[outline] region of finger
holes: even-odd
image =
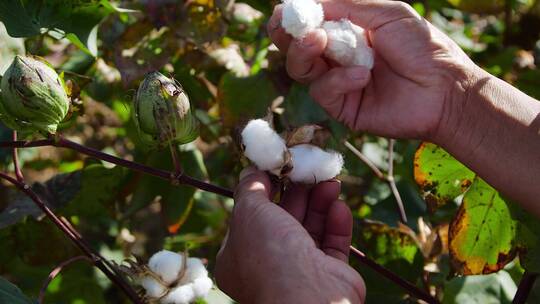
[[[328,255],[332,256],[345,262],[348,261],[350,247],[352,238],[353,220],[351,212],[348,206],[342,201],[335,201],[329,208],[325,226],[325,231],[321,245],[321,249]]]
[[[282,15],[282,4],[274,6],[274,11],[270,19],[267,24],[267,32],[269,36],[272,41],[281,52],[286,53],[293,38],[288,34],[286,32],[281,25]]]
[[[302,39],[295,39],[289,46],[287,54],[287,61],[286,65],[288,73],[292,78],[302,83],[309,83],[320,76],[327,71],[329,67],[323,57],[324,51],[327,41],[326,33],[320,28],[309,33]]]
[[[338,1],[332,0],[320,0],[325,12],[325,18],[329,20],[338,20],[344,18],[348,19],[352,22],[368,30],[374,30],[386,24],[402,19],[409,18],[422,19],[420,15],[409,5],[400,1],[376,0],[355,1],[351,0]]]
[[[272,184],[266,172],[260,171],[253,167],[249,167],[240,172],[240,180],[235,190],[234,196],[235,204],[235,208],[240,207],[244,205],[249,206],[262,203],[271,202]]]
[[[350,120],[354,120],[360,106],[360,96],[359,92],[366,86],[370,79],[371,75],[369,68],[361,66],[353,67],[337,67],[332,69],[328,72],[314,81],[310,87],[310,94],[316,102],[320,104],[332,117],[348,123]]]
[[[332,203],[337,200],[340,192],[341,186],[338,181],[329,181],[320,183],[314,187],[311,191],[308,205],[305,218],[303,224],[305,228],[312,237],[318,246],[320,245],[324,237],[327,215],[329,209]]]
[[[306,185],[298,184],[294,184],[286,190],[281,201],[280,206],[284,209],[289,213],[301,223],[303,222],[305,216],[308,203],[309,193],[309,189]]]

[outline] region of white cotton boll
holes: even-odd
[[[293,168],[289,175],[290,181],[302,183],[312,184],[332,179],[340,173],[344,163],[342,155],[334,151],[325,151],[320,148],[319,147],[307,144],[303,144],[292,147],[289,149],[292,159]]]
[[[208,272],[201,260],[197,258],[188,258],[187,263],[187,267],[186,272],[183,279],[182,278],[181,283],[186,282],[192,282],[199,278],[209,277],[208,276]]]
[[[193,284],[182,285],[177,287],[173,289],[163,298],[160,301],[161,304],[188,304],[196,299],[195,294],[193,288]]]
[[[141,279],[140,284],[145,290],[148,297],[154,298],[158,298],[162,296],[166,293],[166,287],[161,284],[156,280],[153,278],[149,276],[145,276],[145,277]]]
[[[322,28],[326,31],[327,37],[327,46],[325,50],[325,55],[329,58],[337,62],[343,66],[364,66],[370,69],[373,68],[374,62],[374,56],[372,48],[369,45],[367,39],[365,30],[361,27],[354,24],[345,18],[339,21],[327,21],[323,23]]]
[[[285,142],[272,128],[267,121],[260,119],[256,119],[249,122],[241,133],[242,138],[242,142],[245,147],[244,155],[254,163],[260,170],[269,171],[275,170],[280,168],[285,164],[286,147]]]
[[[155,273],[158,274],[165,283],[170,284],[177,279],[182,267],[183,259],[182,255],[171,251],[163,250],[154,254],[150,259],[148,265],[150,269]]]
[[[213,286],[213,281],[208,277],[202,277],[194,280],[193,285],[193,289],[195,296],[195,298],[204,298],[209,293]]]
[[[297,38],[303,38],[306,34],[315,29],[319,28],[324,19],[324,15],[322,5],[313,0],[284,0],[282,14],[282,26],[286,32]]]

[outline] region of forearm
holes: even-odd
[[[441,134],[436,143],[442,146],[459,160],[465,164],[499,191],[514,200],[528,210],[540,217],[540,102],[530,97],[503,81],[479,69],[475,69],[471,74],[472,79],[462,92],[462,96],[454,96],[443,119],[445,126],[440,126]]]

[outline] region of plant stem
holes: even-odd
[[[347,141],[344,142],[344,143],[346,147],[370,168],[377,177],[382,180],[385,180],[385,176],[383,172],[368,158],[353,145]]]
[[[38,298],[38,302],[39,304],[43,304],[43,301],[48,287],[51,281],[68,265],[77,261],[83,260],[93,264],[93,259],[92,261],[89,257],[82,255],[74,257],[73,257],[63,262],[53,269],[50,273],[48,277],[44,282],[40,291]]]
[[[23,181],[19,181],[4,173],[0,172],[0,178],[4,179],[16,186],[19,190],[27,195],[66,236],[90,259],[92,260],[94,265],[98,268],[115,284],[121,288],[132,301],[133,303],[142,304],[142,301],[136,293],[124,279],[116,274],[108,267],[105,259],[98,253],[93,252],[80,236],[79,232],[72,231],[70,227],[65,224],[57,215],[52,212],[35,192]]]
[[[233,196],[233,191],[225,188],[202,181],[187,175],[175,176],[174,172],[158,169],[135,162],[122,159],[100,151],[78,144],[59,136],[58,139],[49,138],[51,139],[32,141],[22,141],[0,142],[0,148],[12,147],[23,148],[53,146],[71,149],[83,154],[136,171],[141,172],[167,180],[174,184],[183,184],[195,187],[201,190],[232,198]]]
[[[170,144],[169,147],[170,145],[171,156],[173,164],[175,171],[175,175],[173,176],[177,177],[181,176],[183,173],[182,167],[180,162],[176,145]]]
[[[362,263],[401,287],[405,290],[412,296],[424,301],[430,304],[436,304],[440,303],[437,299],[428,294],[416,286],[398,276],[398,275],[383,267],[367,257],[364,253],[352,246],[350,246],[351,254],[356,258]]]
[[[400,194],[397,187],[394,176],[394,151],[395,139],[389,139],[389,143],[388,152],[389,153],[388,160],[388,173],[387,180],[389,184],[396,201],[400,217],[400,219],[403,224],[407,224],[407,218],[403,202]]]
[[[512,303],[515,304],[522,304],[526,303],[528,297],[533,287],[535,282],[539,275],[540,274],[532,273],[526,271],[523,276],[521,280],[517,291]]]
[[[12,156],[15,174],[18,181],[21,182],[22,182],[24,178],[23,177],[22,170],[21,172],[19,164],[17,148],[14,147],[12,150]],[[14,130],[12,135],[13,141],[17,141],[17,131]]]
[[[403,224],[407,224],[407,218],[402,199],[396,185],[393,169],[394,167],[394,149],[395,139],[389,139],[388,158],[388,174],[386,175],[368,158],[353,145],[347,141],[344,142],[345,147],[347,148],[369,167],[373,172],[379,179],[388,183],[392,193],[396,200],[400,220]]]

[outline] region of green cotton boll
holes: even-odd
[[[168,78],[158,72],[152,72],[147,75],[139,87],[133,105],[133,118],[138,129],[140,137],[144,143],[154,147],[162,147],[172,144],[184,144],[195,140],[198,136],[198,123],[191,110],[188,96],[180,85],[173,79]]]
[[[68,113],[70,102],[65,90],[62,79],[49,64],[35,58],[22,56],[16,56],[11,64],[4,74],[0,85],[2,98],[0,100],[0,120],[8,127],[24,133],[32,133],[36,131],[47,134],[55,134],[58,126]]]

